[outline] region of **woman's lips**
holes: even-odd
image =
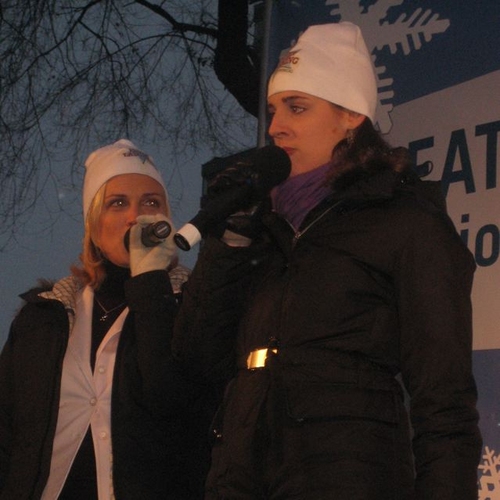
[[[293,154],[295,150],[294,148],[289,147],[285,147],[281,146],[281,147],[289,156]]]

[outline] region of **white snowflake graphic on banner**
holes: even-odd
[[[479,465],[479,469],[482,473],[479,483],[479,493],[478,500],[500,500],[500,455],[495,454],[495,450],[490,450],[486,445],[483,457],[483,463]]]
[[[424,42],[430,42],[434,35],[445,32],[451,24],[449,20],[439,19],[439,15],[429,10],[418,8],[413,12],[401,15],[395,22],[389,23],[386,19],[389,8],[402,4],[404,0],[380,0],[370,6],[366,10],[356,2],[349,0],[342,1],[336,0],[326,0],[325,5],[333,7],[329,14],[333,16],[340,16],[342,21],[349,21],[361,27],[369,51],[388,47],[392,55],[401,49],[406,56],[413,50],[419,50]],[[390,112],[393,108],[391,101],[394,95],[392,88],[393,79],[385,75],[387,67],[377,64],[376,55],[372,55],[378,83],[378,96],[379,102],[376,121],[381,132],[385,134],[389,132],[392,126]]]

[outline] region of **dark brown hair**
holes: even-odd
[[[391,169],[397,172],[402,172],[407,170],[411,167],[411,163],[408,152],[405,148],[393,148],[385,141],[369,119],[366,119],[355,129],[349,137],[340,141],[334,149],[332,156],[332,168],[328,175],[328,181],[339,188],[338,179],[348,177],[350,172],[357,176],[364,173],[369,174],[382,169]]]

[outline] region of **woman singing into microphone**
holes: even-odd
[[[171,222],[166,187],[151,158],[128,140],[121,140],[93,152],[87,159],[83,193],[83,211],[85,226],[81,267],[72,268],[72,275],[53,284],[44,283],[22,296],[25,304],[15,318],[0,358],[0,499],[86,500],[201,499],[203,478],[208,463],[205,443],[207,423],[197,414],[201,399],[195,386],[187,382],[176,368],[171,355],[172,329],[183,284],[187,278],[187,270],[177,264],[173,235],[157,240],[153,246],[142,238],[142,229],[158,221]],[[129,250],[124,243],[125,234],[129,234]]]
[[[206,500],[477,500],[477,467],[481,451],[475,384],[471,371],[472,331],[470,295],[475,263],[446,213],[443,197],[437,184],[419,179],[412,169],[407,150],[391,148],[374,128],[378,89],[371,59],[358,26],[345,22],[308,27],[281,61],[269,80],[267,102],[270,115],[269,136],[290,156],[291,176],[272,191],[267,207],[261,205],[251,238],[233,225],[220,239],[213,236],[206,239],[184,296],[174,338],[175,354],[191,375],[210,382],[224,394],[218,416],[214,421],[212,462],[206,487]],[[409,412],[403,396],[405,388],[409,396]]]

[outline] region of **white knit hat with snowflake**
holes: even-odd
[[[282,91],[300,91],[323,99],[366,116],[374,123],[377,104],[377,84],[372,61],[359,27],[349,22],[342,22],[309,26],[280,61],[270,79],[268,87],[268,97]]]
[[[85,220],[91,203],[97,192],[103,184],[113,177],[124,174],[140,174],[148,176],[157,181],[163,188],[168,201],[168,194],[164,182],[151,157],[139,149],[130,141],[126,139],[121,139],[110,145],[105,146],[91,153],[88,157],[85,164],[86,170],[83,191],[83,215]]]

